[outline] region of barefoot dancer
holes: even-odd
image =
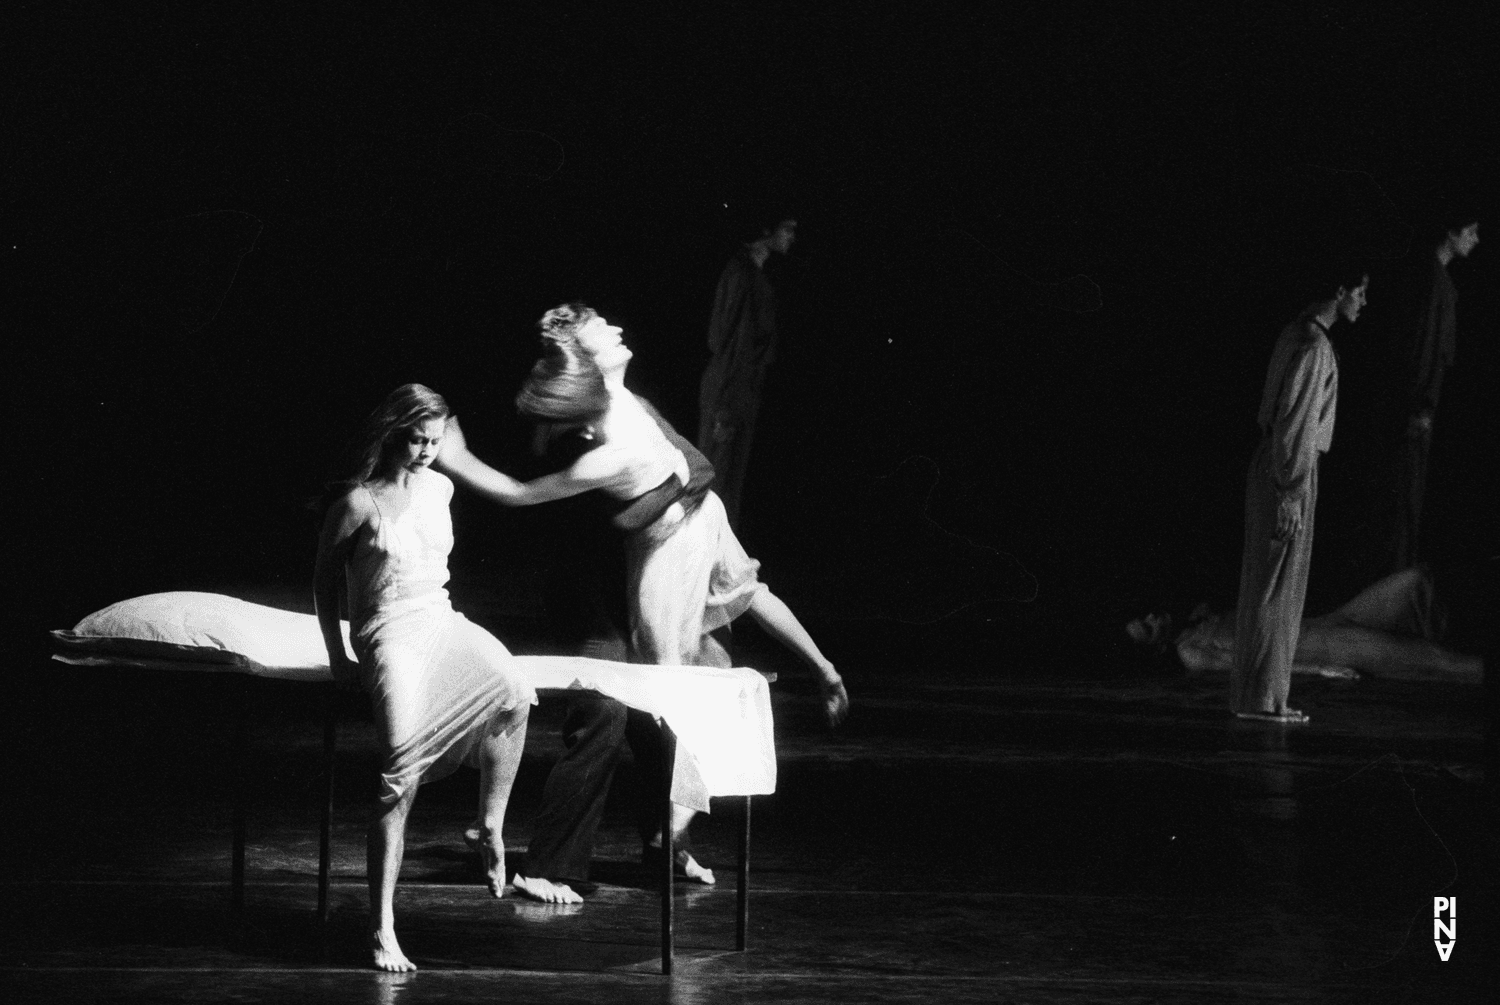
[[[1318,485],[1318,457],[1331,446],[1337,399],[1338,369],[1327,331],[1341,317],[1353,324],[1365,302],[1367,276],[1343,276],[1282,332],[1273,352],[1257,416],[1263,436],[1250,462],[1246,485],[1246,527],[1237,616],[1235,656],[1231,679],[1231,707],[1238,717],[1282,723],[1304,722],[1308,717],[1286,705],[1309,568]]]
[[[788,607],[757,579],[758,563],[748,557],[727,524],[722,503],[708,486],[712,476],[696,475],[685,452],[693,448],[623,385],[631,352],[621,343],[620,330],[583,305],[569,304],[551,310],[539,322],[549,354],[538,363],[517,401],[523,413],[550,421],[586,424],[598,445],[564,470],[523,484],[488,466],[469,452],[456,420],[451,421],[438,465],[461,483],[504,505],[529,505],[597,489],[618,502],[616,524],[626,530],[632,649],[637,660],[662,665],[729,666],[728,655],[708,633],[747,612],[770,634],[797,653],[818,676],[828,721],[836,726],[848,712],[848,697],[841,678]],[[683,836],[695,810],[707,810],[707,795],[693,794],[692,805],[674,806],[673,837]],[[712,883],[712,873],[698,865],[684,847],[677,862],[690,878]]]
[[[394,929],[393,896],[403,857],[405,825],[419,785],[468,764],[480,768],[480,842],[492,895],[502,896],[505,879],[502,821],[524,744],[528,713],[536,695],[527,680],[510,669],[510,653],[499,641],[452,609],[445,586],[453,538],[448,508],[453,483],[428,467],[438,451],[449,412],[443,398],[425,387],[411,383],[395,390],[368,419],[360,442],[360,468],[328,510],[320,539],[315,574],[316,607],[335,680],[361,686],[370,696],[383,759],[380,795],[369,830],[370,941],[375,968],[390,971],[415,970],[398,945]],[[339,626],[340,601],[347,598],[357,664],[346,655]]]

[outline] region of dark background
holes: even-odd
[[[636,355],[631,381],[691,437],[712,287],[752,206],[796,216],[802,237],[783,269],[783,340],[758,432],[742,537],[770,583],[814,625],[912,623],[1049,652],[1105,657],[1124,645],[1123,620],[1159,603],[1233,603],[1241,544],[1243,479],[1266,362],[1277,331],[1307,300],[1308,262],[1333,251],[1376,259],[1366,321],[1334,332],[1345,375],[1335,447],[1325,468],[1309,609],[1328,609],[1367,583],[1372,543],[1358,435],[1375,398],[1365,330],[1378,331],[1382,271],[1413,262],[1411,227],[1441,199],[1475,199],[1486,244],[1453,271],[1461,292],[1459,350],[1439,416],[1430,510],[1434,557],[1461,564],[1493,554],[1497,378],[1493,189],[1497,94],[1494,16],[1363,10],[1360,6],[1055,3],[990,9],[884,4],[858,13],[805,4],[735,3],[477,12],[465,4],[380,2],[349,15],[275,14],[241,2],[193,8],[14,4],[8,10],[2,199],[13,398],[9,439],[22,632],[64,627],[111,601],[158,590],[300,585],[310,579],[316,521],[306,510],[360,419],[395,384],[421,380],[448,396],[482,456],[516,459],[512,395],[535,353],[534,318],[562,298],[584,298],[624,325]],[[455,574],[495,583],[521,607],[562,519],[459,499]]]

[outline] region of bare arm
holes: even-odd
[[[830,726],[838,726],[848,714],[849,698],[841,677],[833,665],[822,653],[804,627],[785,603],[763,585],[754,593],[748,613],[772,636],[796,653],[818,674],[825,714]]]
[[[326,516],[320,535],[314,573],[314,592],[315,608],[333,676],[340,684],[356,683],[358,671],[356,662],[350,658],[345,648],[339,617],[341,601],[346,590],[344,572],[359,531],[368,515],[353,502],[352,494],[347,494],[333,503]]]
[[[466,487],[502,505],[513,506],[533,505],[573,496],[606,484],[616,475],[590,453],[566,470],[523,483],[486,464],[468,450],[465,438],[456,418],[450,418],[438,457],[433,466]]]

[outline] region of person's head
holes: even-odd
[[[588,424],[597,420],[607,409],[609,396],[599,358],[621,367],[630,355],[618,338],[620,329],[608,325],[594,310],[580,303],[567,303],[549,310],[538,322],[544,345],[544,354],[534,365],[515,401],[521,415],[543,421],[564,424]],[[607,345],[610,331],[618,351]],[[622,351],[625,357],[615,362]]]
[[[733,236],[745,245],[764,247],[768,251],[787,254],[796,237],[798,223],[797,214],[787,200],[775,197],[754,197],[727,204],[728,220]]]
[[[790,218],[785,218],[778,221],[772,226],[765,229],[761,238],[768,250],[783,255],[788,254],[796,239],[797,220]]]
[[[623,329],[595,313],[578,328],[576,336],[579,343],[592,357],[599,368],[606,376],[622,371],[633,355],[630,349],[624,345],[622,337]]]
[[[1319,311],[1331,305],[1337,316],[1350,323],[1356,322],[1366,303],[1368,290],[1368,274],[1362,266],[1346,263],[1340,263],[1325,269],[1313,288],[1313,311]]]
[[[1141,618],[1133,620],[1126,625],[1126,632],[1133,642],[1143,645],[1148,645],[1159,650],[1164,649],[1171,637],[1172,619],[1170,613],[1160,612],[1150,612]]]
[[[1479,242],[1478,222],[1473,219],[1465,223],[1461,223],[1447,230],[1439,246],[1448,250],[1448,258],[1467,258]]]
[[[367,418],[356,441],[354,482],[362,482],[377,476],[388,476],[401,469],[417,470],[428,466],[436,456],[450,410],[444,398],[424,385],[413,383],[396,388]]]
[[[1417,246],[1425,248],[1428,253],[1435,252],[1439,259],[1446,264],[1455,258],[1466,258],[1478,244],[1478,206],[1462,194],[1445,193],[1430,202],[1418,225]]]

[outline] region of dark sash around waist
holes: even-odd
[[[652,525],[675,503],[681,503],[685,512],[689,514],[697,509],[709,488],[706,483],[695,491],[685,487],[679,477],[674,473],[656,487],[624,503],[611,517],[612,524],[623,531],[632,532],[641,530]]]

